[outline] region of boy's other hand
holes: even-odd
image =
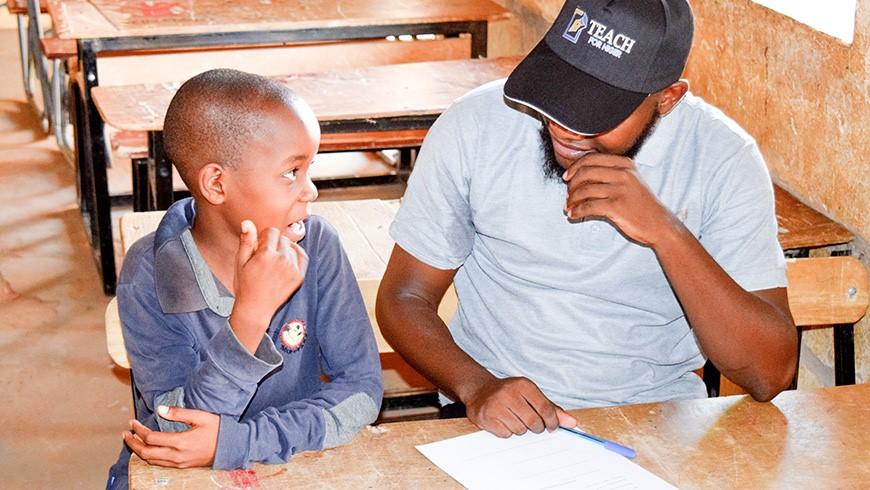
[[[308,257],[304,249],[276,228],[268,228],[258,235],[255,225],[249,219],[242,222],[239,246],[236,258],[234,284],[235,303],[231,316],[231,325],[237,337],[251,352],[255,352],[261,338],[267,329],[274,313],[300,286],[303,281],[308,264]]]
[[[513,434],[521,435],[530,430],[535,433],[556,430],[559,426],[572,427],[576,426],[576,420],[561,408],[549,400],[531,380],[521,377],[500,379],[494,377],[476,390],[468,400],[464,400],[468,418],[480,428],[505,439]]]
[[[180,468],[211,466],[215,455],[220,423],[220,416],[205,411],[173,407],[159,406],[158,415],[167,420],[182,422],[192,426],[189,430],[181,432],[165,432],[153,431],[136,420],[131,420],[131,432],[123,432],[123,438],[128,447],[142,459],[152,465]]]

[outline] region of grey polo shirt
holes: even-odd
[[[548,397],[566,408],[632,403],[705,396],[702,380],[691,371],[704,365],[704,355],[652,250],[629,241],[606,220],[569,223],[563,213],[567,186],[543,175],[539,120],[505,106],[501,80],[480,87],[455,102],[433,125],[420,152],[401,207],[390,230],[398,245],[421,261],[438,269],[458,269],[454,281],[460,308],[448,326],[453,338],[463,350],[498,377],[525,376],[535,381]],[[754,140],[721,112],[689,93],[671,113],[664,117],[636,158],[639,175],[660,201],[680,219],[726,272],[748,291],[786,286],[784,257],[778,243],[772,183]]]

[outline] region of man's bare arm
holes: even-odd
[[[397,245],[393,251],[378,293],[376,309],[377,320],[385,339],[414,367],[449,395],[465,404],[469,418],[481,428],[501,437],[532,431],[555,430],[559,425],[576,426],[576,421],[547,399],[534,383],[525,378],[496,378],[461,349],[454,341],[446,326],[437,313],[438,305],[452,282],[456,270],[438,270],[416,259]]]

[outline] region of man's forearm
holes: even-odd
[[[753,397],[760,400],[770,399],[787,386],[793,375],[796,360],[797,344],[796,330],[787,308],[785,291],[769,290],[774,299],[744,290],[722,269],[685,227],[678,225],[652,246],[704,351],[724,375],[748,390]]]
[[[379,296],[377,304],[377,315],[378,323],[385,338],[412,366],[454,399],[463,400],[478,387],[493,378],[492,374],[475,361],[456,344],[446,326],[437,313],[437,305],[433,305],[422,298],[407,295],[401,296],[394,292],[387,291]]]

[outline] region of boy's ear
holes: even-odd
[[[202,166],[198,173],[196,183],[200,195],[212,205],[218,205],[223,203],[226,198],[226,187],[227,185],[226,172],[220,164],[212,163]]]
[[[688,80],[680,79],[659,92],[660,96],[658,104],[658,111],[659,115],[664,116],[668,114],[682,99],[688,91],[689,87]]]

